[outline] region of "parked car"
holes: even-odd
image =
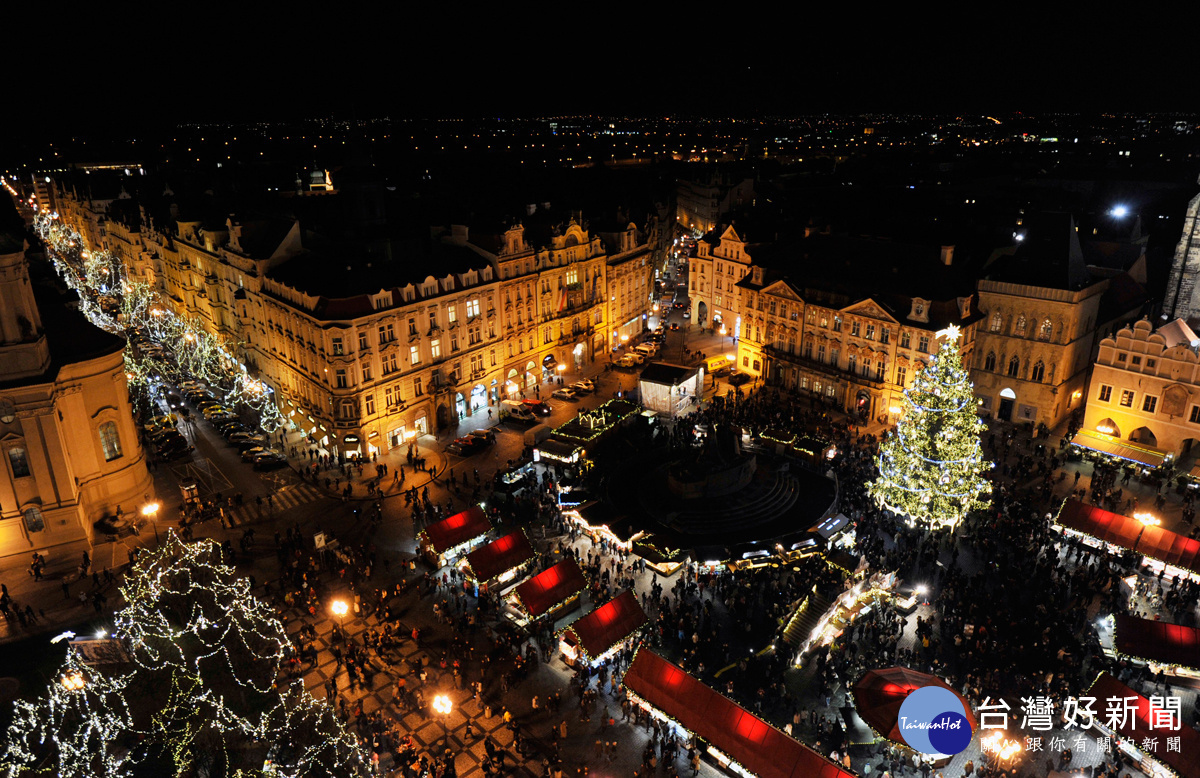
[[[572,388],[564,387],[556,390],[552,393],[552,397],[563,400],[572,401],[577,401],[579,398],[577,393]]]
[[[234,414],[233,409],[220,405],[212,405],[214,406],[209,406],[202,411],[205,418],[210,420],[215,417]]]
[[[244,462],[253,462],[258,455],[268,452],[270,450],[260,444],[248,447],[241,452],[241,457]]]
[[[589,394],[595,392],[595,384],[589,379],[583,379],[573,384],[571,388],[575,390],[577,393],[584,394]]]
[[[253,467],[257,470],[263,470],[276,469],[287,465],[287,459],[283,454],[273,451],[266,451],[255,457]]]
[[[547,416],[551,414],[552,410],[548,404],[539,400],[522,400],[524,405],[537,416]]]
[[[614,366],[621,368],[632,368],[641,363],[632,355],[628,354],[621,357],[613,362]]]
[[[685,319],[690,319],[690,312],[689,312],[685,310],[681,316]]]
[[[451,453],[460,456],[469,456],[484,447],[482,443],[472,436],[468,435],[457,439],[450,444],[446,449]]]
[[[236,444],[248,440],[261,440],[265,438],[249,430],[244,429],[230,432],[224,435],[231,444]]]
[[[247,449],[257,447],[266,447],[269,442],[264,436],[257,436],[240,441],[234,444],[240,451],[244,451]]]
[[[679,330],[679,324],[675,322],[671,323],[670,328],[673,332]]]
[[[484,443],[484,445],[491,445],[495,443],[496,439],[496,435],[493,429],[487,428],[489,429],[481,429],[473,430],[469,435]]]
[[[749,382],[753,379],[748,374],[742,373],[735,373],[728,379],[728,383],[734,386],[739,386]]]

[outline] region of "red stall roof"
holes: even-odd
[[[1089,695],[1096,698],[1095,710],[1108,710],[1107,699],[1114,698],[1137,697],[1136,716],[1123,718],[1123,726],[1114,730],[1136,746],[1145,737],[1158,737],[1159,747],[1147,755],[1169,767],[1184,778],[1200,778],[1200,733],[1190,727],[1187,722],[1181,722],[1181,728],[1173,731],[1165,728],[1151,729],[1151,702],[1105,672],[1099,676],[1090,689]],[[1181,750],[1177,752],[1165,749],[1165,737],[1180,737]],[[1107,723],[1107,717],[1098,717],[1102,721]]]
[[[1165,664],[1178,665],[1191,668],[1200,668],[1200,629],[1135,617],[1125,614],[1115,614],[1115,628],[1114,641],[1117,651],[1123,654]]]
[[[476,549],[467,554],[466,559],[472,575],[479,583],[489,582],[506,572],[533,559],[534,551],[522,529],[502,537],[487,545]]]
[[[1139,537],[1145,525],[1138,520],[1088,505],[1074,499],[1068,499],[1065,504],[1056,522],[1069,529],[1083,533],[1099,540],[1131,550],[1135,549]]]
[[[648,618],[639,604],[636,596],[631,590],[626,590],[615,598],[572,623],[565,631],[573,633],[578,643],[590,658],[598,657],[648,622]]]
[[[544,614],[560,603],[587,588],[587,582],[581,570],[573,557],[569,557],[516,587],[515,592],[521,604],[530,617],[536,618]]]
[[[765,778],[853,778],[853,774],[845,771],[816,752],[771,726],[653,652],[641,648],[624,677],[625,686],[665,715],[701,737],[744,767],[749,772]]]
[[[1137,549],[1138,553],[1177,567],[1196,573],[1200,573],[1200,541],[1195,540],[1157,526],[1147,525],[1138,543]]]
[[[969,702],[956,690],[941,678],[904,667],[893,667],[868,671],[853,687],[853,699],[859,716],[877,732],[893,742],[904,743],[898,724],[900,709],[908,695],[918,689],[929,686],[939,686],[953,693],[962,704],[972,730],[977,729]]]
[[[425,543],[429,545],[436,554],[441,554],[461,544],[468,542],[485,534],[493,527],[480,506],[473,506],[469,509],[428,526],[421,533]]]

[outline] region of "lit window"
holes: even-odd
[[[1123,390],[1120,399],[1119,404],[1123,407],[1132,407],[1134,399],[1134,392],[1131,390]]]
[[[98,429],[104,455],[106,461],[112,461],[121,457],[122,453],[117,427],[115,422],[109,421],[100,425]]]
[[[420,363],[419,347],[415,345],[410,347],[410,362],[412,365],[416,365]]]
[[[24,448],[16,447],[8,449],[8,453],[11,469],[15,478],[26,477],[31,475],[26,452]]]

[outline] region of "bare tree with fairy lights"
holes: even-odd
[[[910,525],[928,528],[957,527],[970,511],[987,508],[991,486],[984,475],[992,465],[983,458],[980,435],[985,426],[977,412],[978,403],[958,352],[959,328],[952,326],[938,333],[945,342],[926,368],[918,373],[903,396],[903,414],[893,433],[881,443],[878,461],[879,476],[868,485],[868,491],[880,506],[904,517]]]
[[[52,686],[47,697],[32,703],[20,703],[0,758],[0,768],[11,776],[42,773],[65,776],[190,775],[357,776],[365,773],[367,761],[362,747],[325,702],[311,697],[300,681],[283,678],[284,660],[292,649],[286,630],[268,606],[250,594],[249,581],[223,562],[221,548],[209,539],[188,545],[172,532],[161,548],[144,556],[133,568],[122,591],[128,604],[116,617],[115,638],[122,641],[132,661],[119,670],[84,667],[70,648],[62,670],[63,682]]]

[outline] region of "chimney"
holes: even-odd
[[[942,264],[948,266],[952,265],[953,255],[955,245],[943,245],[940,250],[940,257]]]

